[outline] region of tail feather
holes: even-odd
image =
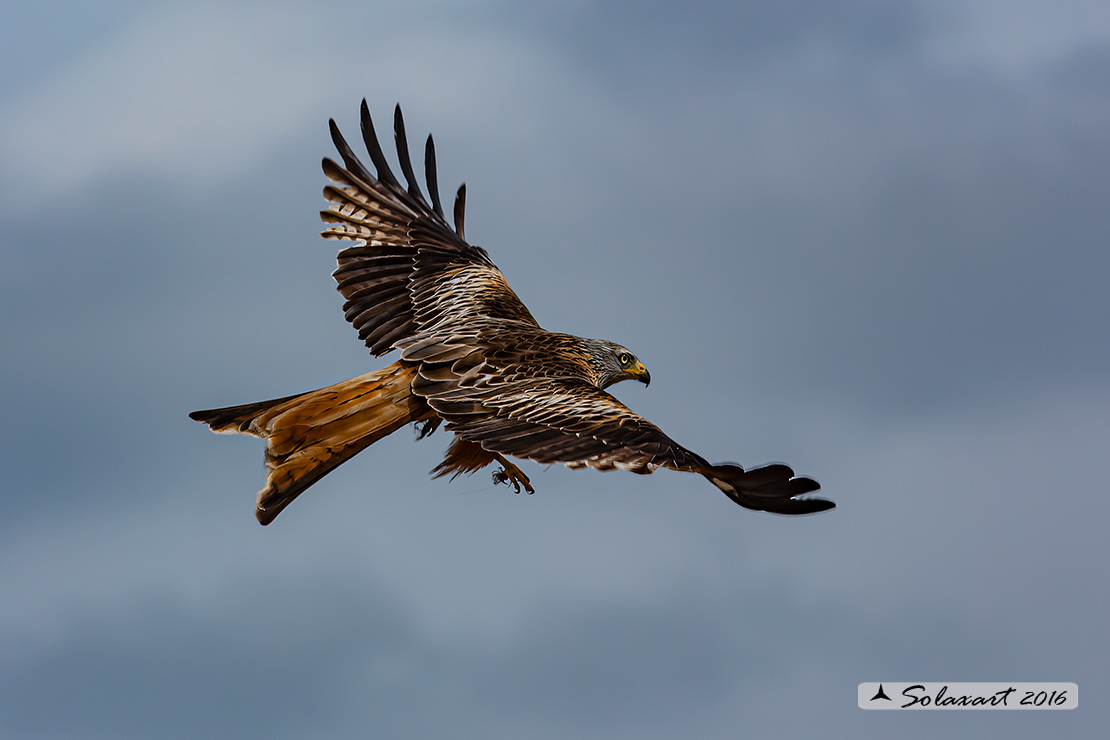
[[[366,447],[411,422],[425,421],[433,416],[426,403],[410,391],[416,365],[396,362],[384,369],[303,394],[251,404],[192,412],[189,417],[208,424],[217,433],[246,433],[266,440],[267,483],[257,496],[256,516],[261,524],[267,525],[304,490]]]
[[[819,484],[813,479],[796,475],[789,466],[782,464],[773,464],[749,470],[730,464],[723,464],[709,467],[698,471],[739,505],[750,509],[788,515],[809,514],[828,510],[835,507],[834,502],[819,498],[795,498],[820,489]]]

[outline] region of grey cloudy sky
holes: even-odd
[[[779,737],[1105,737],[1107,536],[1110,411],[1110,7],[1103,0],[902,2],[509,3],[396,2],[24,3],[4,10],[0,30],[0,416],[0,736],[13,738],[378,737],[566,738]],[[335,245],[317,238],[329,116],[353,136],[363,96],[382,121],[400,101],[414,142],[435,132],[443,189],[468,182],[467,236],[487,248],[544,327],[621,341],[652,368],[652,388],[617,387],[620,398],[705,457],[753,465],[781,459],[820,480],[837,511],[794,520],[741,510],[699,478],[663,471],[649,477],[526,467],[539,493],[517,497],[482,474],[450,484],[427,478],[447,441],[399,432],[328,476],[265,530],[253,522],[253,497],[263,480],[260,442],[210,435],[187,411],[307,391],[378,367],[344,322],[331,276]],[[1084,694],[1078,711],[1050,713],[872,713],[855,708],[856,684],[876,680],[1077,681]]]

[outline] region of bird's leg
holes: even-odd
[[[491,475],[495,484],[509,484],[513,485],[515,492],[519,494],[522,486],[526,490],[528,494],[532,494],[536,491],[532,486],[527,476],[516,466],[498,454],[495,459],[502,465],[502,470],[496,471]]]

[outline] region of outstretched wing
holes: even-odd
[[[441,355],[422,365],[412,387],[415,394],[423,396],[433,410],[449,422],[447,429],[489,451],[544,463],[562,463],[572,468],[623,469],[647,475],[660,467],[701,474],[737,503],[751,509],[784,514],[812,513],[833,508],[831,500],[797,497],[820,489],[811,478],[799,477],[787,465],[775,464],[747,471],[733,464],[714,465],[671,439],[660,428],[634,412],[604,390],[574,377],[514,377],[510,368],[495,368],[477,353],[462,354],[457,357]]]
[[[430,135],[425,146],[425,177],[431,203],[424,196],[413,172],[401,110],[395,108],[394,127],[398,158],[406,186],[402,186],[391,170],[378,141],[365,99],[360,110],[363,139],[376,172],[372,174],[359,160],[340,133],[333,119],[330,123],[331,136],[345,166],[324,158],[323,170],[332,183],[324,188],[324,197],[334,204],[320,216],[329,225],[322,234],[325,238],[353,240],[358,243],[339,252],[338,267],[333,274],[345,300],[345,315],[375,356],[389,352],[397,342],[425,329],[451,327],[478,316],[518,320],[538,325],[484,250],[464,241],[465,184],[459,188],[453,212],[454,229],[446,220],[438,192],[434,144]]]

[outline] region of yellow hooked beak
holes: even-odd
[[[650,383],[651,377],[647,369],[642,363],[636,360],[635,364],[626,370],[629,376],[641,382],[647,387]]]

